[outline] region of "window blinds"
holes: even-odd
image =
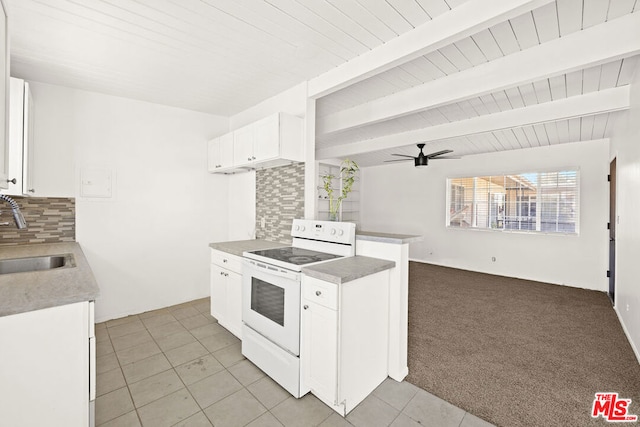
[[[508,175],[482,176],[447,179],[448,201],[447,226],[452,227],[536,232],[577,234],[579,230],[579,172],[577,169],[548,172],[537,172]]]

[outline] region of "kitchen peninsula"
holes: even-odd
[[[302,381],[298,387],[289,386],[291,392],[296,398],[310,391],[343,416],[365,397],[387,376],[401,382],[407,374],[408,245],[412,242],[420,240],[420,236],[367,232],[355,232],[355,253],[301,268],[302,282],[302,297],[297,305],[302,315],[300,363],[296,371],[300,371]],[[221,325],[243,340],[243,354],[245,345],[249,350],[252,337],[243,326],[243,308],[241,302],[247,289],[243,284],[242,253],[247,251],[279,248],[284,250],[285,244],[260,239],[252,240],[211,243],[212,254],[211,285],[211,314],[218,319]],[[374,385],[360,379],[349,382],[360,386],[348,392],[349,380],[335,375],[335,368],[349,360],[350,355],[338,354],[338,359],[309,357],[330,343],[338,344],[345,337],[341,334],[355,332],[351,326],[359,323],[360,336],[371,336],[371,331],[352,317],[347,326],[338,321],[345,318],[345,309],[353,312],[366,296],[366,292],[354,293],[353,289],[376,290],[378,298],[374,298],[378,303],[374,317],[379,320],[376,329],[389,332],[381,335],[380,340],[370,340],[375,346],[371,353],[387,355],[376,360]],[[342,387],[340,394],[342,404],[334,404],[336,387],[326,385],[331,377]],[[328,236],[331,227],[340,223],[317,221],[308,224],[307,228],[325,227]],[[340,313],[335,323],[329,321],[330,313]],[[323,345],[312,351],[313,344],[323,341]],[[303,251],[294,255],[308,257]],[[292,234],[301,232],[293,226]],[[326,320],[320,323],[315,322],[321,317]],[[312,316],[321,312],[325,317]],[[343,401],[347,394],[349,398],[347,404]]]
[[[402,381],[408,374],[407,354],[408,336],[408,276],[409,244],[422,240],[422,236],[364,231],[356,231],[356,255],[367,256],[396,262],[395,267],[390,271],[389,314],[389,347],[388,368],[389,376],[397,381]]]

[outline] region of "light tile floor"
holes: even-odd
[[[105,427],[162,426],[327,426],[392,426],[396,427],[421,426],[486,427],[490,424],[406,382],[399,383],[388,378],[344,419],[310,393],[296,400],[241,354],[240,341],[210,317],[210,301],[206,298],[174,306],[110,321],[96,325],[97,359],[97,374],[96,425]]]

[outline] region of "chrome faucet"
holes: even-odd
[[[28,227],[18,205],[13,199],[5,195],[0,194],[0,200],[5,201],[11,205],[12,210],[15,223],[18,229],[24,229]]]

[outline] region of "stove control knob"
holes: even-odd
[[[300,226],[300,230],[304,232],[305,231],[305,227],[306,226],[302,225]]]
[[[331,236],[332,235],[335,235],[336,233],[336,231],[333,227],[330,231]]]
[[[338,236],[342,236],[344,233],[345,232],[341,229],[339,230],[338,231]]]
[[[295,231],[297,231],[301,228],[300,227],[299,225],[295,225],[294,228]]]

